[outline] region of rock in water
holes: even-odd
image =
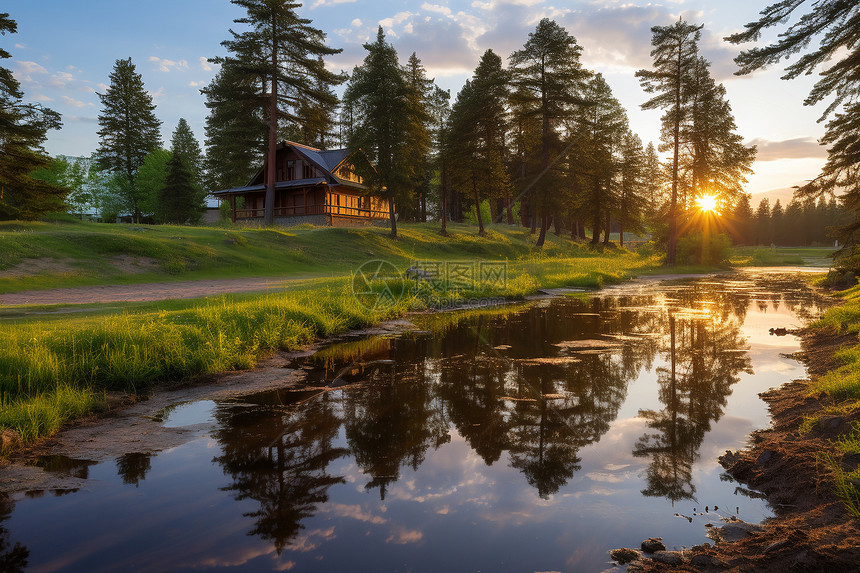
[[[610,557],[616,562],[621,565],[623,565],[634,561],[640,557],[640,553],[634,549],[626,548],[622,548],[618,549],[614,549],[610,551]]]
[[[665,551],[666,547],[663,543],[661,538],[650,538],[643,541],[641,545],[642,550],[647,553],[654,553],[658,551]]]
[[[679,565],[684,561],[681,556],[678,552],[670,551],[658,551],[653,554],[652,559],[657,562],[665,564],[674,566]]]

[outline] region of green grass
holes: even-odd
[[[253,367],[260,357],[279,349],[294,350],[314,340],[404,314],[408,310],[456,306],[476,299],[519,298],[543,288],[571,286],[595,287],[659,269],[659,257],[616,249],[594,249],[550,234],[543,250],[535,251],[528,230],[494,225],[485,239],[477,236],[469,225],[451,225],[449,237],[440,238],[436,224],[402,225],[398,242],[390,240],[385,229],[302,228],[273,230],[166,227],[134,227],[90,224],[0,223],[0,241],[13,236],[16,248],[4,250],[0,264],[11,269],[28,258],[66,260],[69,268],[81,266],[81,273],[50,273],[30,277],[8,276],[0,279],[0,288],[7,291],[24,288],[139,281],[261,275],[290,277],[300,274],[317,278],[288,282],[286,290],[267,294],[239,294],[193,300],[55,307],[17,307],[0,310],[0,426],[15,428],[27,443],[54,432],[67,421],[104,406],[106,391],[144,393],[155,383],[183,380],[204,374]],[[417,260],[507,262],[507,281],[496,284],[479,284],[469,290],[437,289],[403,280],[394,283],[409,292],[394,307],[371,311],[356,302],[351,290],[351,271],[370,259],[385,259],[402,269]],[[116,253],[133,254],[159,261],[160,270],[128,276],[102,259]],[[92,270],[101,268],[108,276],[101,282]],[[375,290],[387,286],[377,281]],[[234,240],[223,240],[228,232]]]
[[[852,470],[847,470],[834,458],[830,457],[828,461],[833,469],[836,480],[837,491],[842,498],[848,511],[856,517],[860,518],[860,465]],[[855,424],[854,429],[850,434],[841,437],[836,443],[839,450],[844,454],[860,454],[860,425]]]
[[[388,229],[374,228],[351,229],[302,227],[266,229],[235,227],[200,227],[137,225],[119,225],[90,223],[0,222],[0,292],[102,284],[123,284],[215,278],[262,277],[301,277],[341,275],[370,259],[383,259],[399,265],[417,259],[446,260],[468,258],[515,260],[528,258],[538,253],[544,258],[577,254],[568,238],[549,234],[544,249],[538,252],[533,246],[534,239],[525,228],[491,224],[486,238],[477,237],[474,227],[466,224],[450,224],[450,237],[441,240],[436,223],[400,225],[398,241],[388,240]],[[589,255],[588,247],[582,246],[579,255]]]
[[[805,420],[802,430],[808,431],[815,427],[820,417],[826,415],[855,415],[860,408],[860,338],[856,344],[839,350],[835,356],[840,365],[811,382],[809,390],[810,395],[825,393],[833,398],[835,404],[823,410],[816,417]],[[839,294],[844,300],[842,305],[829,309],[822,318],[811,325],[813,329],[829,330],[840,334],[857,336],[860,331],[860,284]],[[860,517],[860,468],[846,472],[831,454],[822,454],[832,469],[838,494],[842,499],[848,511],[857,517]],[[853,433],[839,437],[836,441],[837,449],[845,453],[860,453],[860,427],[855,425]]]

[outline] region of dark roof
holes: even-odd
[[[283,189],[309,186],[326,183],[347,186],[359,191],[367,190],[367,187],[361,184],[339,178],[334,173],[336,167],[353,153],[347,149],[326,150],[324,151],[288,141],[283,141],[278,146],[279,150],[291,147],[297,152],[305,157],[324,171],[323,178],[318,178],[276,182],[275,189]],[[249,185],[254,180],[264,171],[262,166],[255,174],[246,186],[211,192],[215,195],[234,193],[240,193],[265,190],[265,185]]]

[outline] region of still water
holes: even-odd
[[[181,446],[156,453],[128,454],[110,462],[43,460],[46,467],[90,479],[86,488],[69,492],[32,492],[0,502],[0,568],[4,571],[360,571],[465,572],[600,571],[609,566],[608,549],[637,546],[645,537],[661,536],[671,550],[706,542],[707,525],[731,514],[755,522],[772,516],[772,508],[723,474],[715,458],[727,449],[743,447],[750,431],[768,424],[766,407],[756,394],[804,374],[803,366],[783,354],[798,350],[795,336],[770,336],[769,328],[794,327],[819,314],[824,303],[795,276],[743,274],[674,283],[635,283],[591,294],[486,310],[410,317],[423,330],[392,338],[366,337],[335,344],[293,365],[308,371],[306,387],[254,395],[231,401],[204,401],[180,406],[164,415],[166,425],[210,424],[209,432]]]

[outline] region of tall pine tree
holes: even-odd
[[[259,102],[260,79],[247,76],[237,66],[235,60],[224,60],[221,68],[208,86],[200,90],[206,98],[205,106],[210,110],[205,122],[205,136],[206,156],[204,161],[206,186],[212,190],[226,189],[246,184],[259,167],[264,157],[267,129]]]
[[[63,209],[63,200],[69,190],[62,185],[31,177],[35,170],[48,168],[52,161],[42,147],[49,129],[58,129],[62,126],[59,113],[39,105],[24,103],[20,84],[7,68],[0,67],[0,219],[35,219],[46,212]],[[0,35],[17,32],[17,23],[6,13],[0,13]],[[0,47],[0,60],[11,58],[11,54]]]
[[[409,198],[417,168],[412,160],[414,154],[410,144],[416,140],[410,135],[418,129],[417,124],[425,122],[424,114],[419,114],[410,100],[412,94],[394,47],[386,41],[383,30],[380,25],[375,41],[364,45],[367,54],[362,64],[354,69],[344,95],[344,108],[350,111],[349,143],[351,148],[364,150],[375,167],[362,173],[365,179],[383,196],[389,200],[389,216],[392,238],[397,238],[397,221],[396,214],[398,201]]]
[[[330,88],[343,82],[344,78],[327,70],[322,57],[339,53],[343,50],[327,47],[325,33],[311,25],[311,20],[299,16],[295,10],[302,5],[288,0],[230,0],[247,11],[247,15],[234,21],[248,28],[240,33],[230,31],[232,38],[221,43],[233,55],[228,58],[212,58],[213,63],[229,64],[240,77],[245,77],[248,84],[259,88],[259,104],[267,110],[268,129],[266,187],[264,218],[266,225],[274,222],[276,154],[279,126],[280,121],[301,126],[310,116],[304,106],[320,106],[327,108],[337,104],[336,97]]]
[[[563,176],[560,169],[553,169],[554,162],[563,154],[564,149],[560,129],[562,122],[571,111],[571,107],[579,101],[578,92],[588,75],[579,62],[582,49],[565,29],[552,20],[544,17],[530,35],[523,48],[511,54],[510,59],[512,82],[520,100],[518,108],[522,114],[540,121],[540,140],[537,149],[533,150],[523,164],[528,177],[534,182],[530,190],[529,207],[534,216],[541,217],[541,231],[535,246],[542,247],[549,226],[551,214],[562,207],[555,199],[554,191],[563,185]],[[529,117],[521,117],[519,121],[526,122]]]
[[[135,222],[139,222],[142,215],[140,205],[142,198],[135,184],[135,176],[148,154],[161,147],[160,122],[155,115],[155,105],[132,61],[128,59],[117,60],[110,76],[110,84],[103,94],[98,94],[102,104],[102,110],[98,117],[100,128],[98,132],[100,140],[96,160],[99,167],[112,172],[121,177],[123,182],[118,191],[125,208],[130,211]]]
[[[640,106],[645,110],[656,109],[666,110],[662,118],[661,150],[672,150],[672,162],[670,174],[671,190],[668,213],[668,226],[667,265],[674,265],[676,260],[676,249],[678,238],[678,200],[682,138],[680,132],[690,116],[689,80],[697,63],[697,47],[702,26],[695,26],[680,20],[671,26],[652,26],[652,56],[654,63],[654,70],[638,70],[636,74],[644,90],[656,95]]]

